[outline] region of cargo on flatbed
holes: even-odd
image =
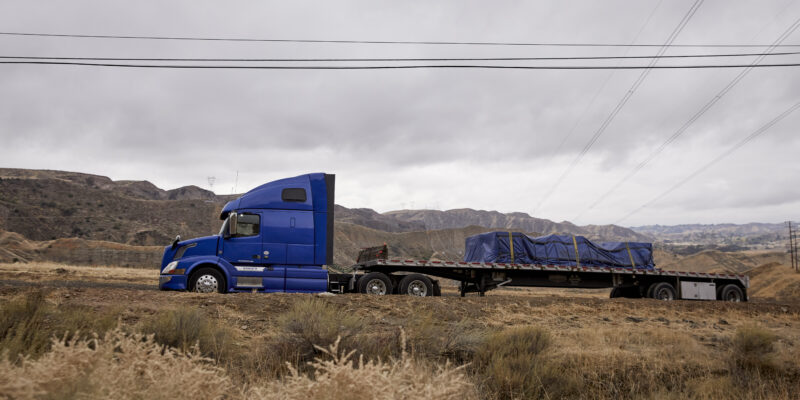
[[[351,274],[331,273],[327,267],[332,265],[334,221],[333,215],[335,175],[313,173],[266,183],[224,205],[220,217],[223,221],[219,235],[183,240],[178,236],[173,243],[165,248],[160,269],[159,288],[163,290],[186,290],[200,292],[308,292],[365,293],[381,295],[398,294],[433,296],[442,294],[438,278],[458,281],[461,296],[471,292],[483,293],[503,286],[587,288],[611,288],[611,297],[647,297],[666,300],[679,299],[746,301],[749,282],[747,276],[664,271],[654,267],[651,244],[628,242],[594,244],[579,236],[550,236],[535,238],[509,232],[494,232],[466,239],[466,261],[407,260],[390,257],[388,245],[367,248],[361,251]]]

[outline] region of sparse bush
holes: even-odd
[[[63,306],[57,307],[46,302],[44,292],[36,291],[27,294],[22,298],[8,303],[3,306],[0,313],[0,351],[5,351],[12,360],[16,360],[17,356],[22,354],[32,357],[36,357],[47,350],[51,344],[51,339],[56,336],[71,339],[76,335],[84,338],[94,332],[102,333],[114,327],[116,323],[115,313],[97,313],[87,307],[77,306]]]
[[[21,354],[36,355],[46,350],[51,340],[51,332],[44,330],[45,320],[45,302],[43,293],[38,291],[30,294],[21,299],[5,304],[0,315],[0,349],[8,353],[7,355],[14,359]]]
[[[52,344],[52,349],[37,360],[26,359],[16,365],[7,359],[0,360],[0,394],[6,398],[25,400],[30,399],[61,399],[74,398],[97,399],[103,398],[124,399],[157,399],[228,398],[233,388],[224,371],[212,365],[208,359],[201,358],[197,353],[181,353],[166,349],[149,337],[137,334],[125,335],[119,328],[106,333],[102,339],[91,339],[55,340]]]
[[[763,328],[753,325],[749,325],[738,328],[732,340],[731,358],[732,370],[737,373],[766,373],[771,372],[776,368],[775,355],[775,344],[777,337],[771,332]]]
[[[450,322],[434,315],[432,312],[419,312],[408,319],[405,326],[408,330],[409,344],[412,354],[435,360],[442,358],[461,364],[469,362],[473,357],[476,351],[487,338],[486,328],[475,326],[474,322],[465,319],[455,322]]]
[[[364,324],[360,318],[333,305],[316,298],[308,298],[297,302],[286,312],[278,316],[277,324],[286,334],[300,339],[301,354],[310,355],[315,352],[315,345],[326,347],[333,343],[339,336],[348,343],[353,334],[361,330]]]
[[[145,322],[141,327],[141,331],[146,334],[153,334],[156,342],[166,346],[172,347],[184,352],[189,352],[193,346],[198,345],[201,353],[205,356],[211,357],[218,361],[228,354],[231,331],[218,325],[214,321],[209,319],[200,311],[196,309],[185,307],[161,312]]]
[[[553,341],[548,331],[532,326],[522,326],[504,330],[491,335],[476,354],[475,365],[475,372],[484,376],[484,385],[498,398],[507,399],[526,398],[555,398],[569,395],[574,389],[574,384],[566,373],[548,358],[548,351]]]
[[[474,387],[467,379],[460,368],[454,368],[449,365],[441,365],[434,369],[415,362],[404,352],[399,360],[388,362],[375,361],[365,362],[362,356],[357,363],[352,359],[354,352],[345,353],[339,349],[339,338],[327,348],[317,347],[318,351],[329,357],[325,360],[318,358],[309,364],[314,370],[313,378],[292,368],[289,376],[281,381],[271,384],[266,387],[253,389],[249,394],[250,398],[271,399],[308,399],[313,398],[357,400],[362,399],[414,399],[418,398],[435,399],[473,399],[477,397]]]

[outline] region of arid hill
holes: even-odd
[[[406,210],[392,211],[382,214],[402,221],[419,223],[428,229],[442,229],[459,228],[469,226],[479,226],[503,229],[514,229],[526,232],[539,232],[543,234],[566,234],[583,235],[592,240],[615,241],[631,241],[648,242],[653,241],[653,237],[635,232],[629,229],[614,225],[596,225],[578,226],[566,221],[558,223],[545,219],[535,218],[525,213],[518,212],[505,214],[495,211],[491,211],[467,209],[456,209],[447,211],[431,210]]]
[[[747,273],[751,279],[751,288],[750,297],[760,297],[773,298],[780,301],[797,301],[800,297],[800,274],[791,269],[788,265],[776,262],[772,262],[763,265],[752,270]]]

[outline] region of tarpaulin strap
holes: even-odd
[[[633,268],[636,269],[636,265],[629,246],[629,242],[625,242],[626,248]]]
[[[513,241],[512,232],[509,231],[508,233],[509,237],[510,249],[510,258],[512,265],[514,262],[514,252]]]
[[[576,260],[576,267],[580,267],[580,260],[576,238],[573,234],[572,236],[573,242]]]

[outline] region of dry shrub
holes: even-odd
[[[429,311],[418,313],[406,320],[405,326],[408,330],[409,346],[413,355],[420,356],[433,360],[445,359],[460,364],[469,363],[481,345],[485,342],[488,335],[485,327],[467,319],[462,319],[456,322],[452,322],[445,319],[439,318]]]
[[[739,373],[769,373],[774,371],[777,367],[775,359],[775,343],[778,337],[768,330],[754,325],[747,325],[738,328],[732,340],[732,352],[731,356],[732,370]]]
[[[11,359],[16,359],[19,355],[24,354],[30,357],[36,357],[49,349],[52,337],[66,335],[65,339],[72,339],[74,335],[85,338],[92,332],[104,333],[116,325],[116,319],[114,313],[98,313],[88,307],[80,306],[55,306],[47,303],[44,292],[40,291],[35,291],[27,294],[22,298],[5,304],[0,311],[0,351],[5,351]]]
[[[484,384],[496,398],[555,398],[569,395],[575,391],[576,384],[552,359],[549,354],[552,343],[551,335],[544,329],[532,326],[521,326],[508,329],[492,334],[476,354],[474,370],[484,378]]]
[[[44,329],[46,316],[44,296],[42,292],[33,292],[22,299],[5,304],[0,313],[0,348],[14,359],[21,354],[37,355],[47,350],[50,343],[50,333]]]
[[[311,297],[294,303],[290,309],[277,317],[277,324],[284,334],[290,336],[286,340],[291,342],[295,339],[299,339],[298,344],[301,355],[309,356],[315,353],[315,346],[321,346],[326,347],[332,344],[338,337],[342,337],[348,343],[352,335],[361,330],[365,323],[357,316],[333,305],[316,298]]]
[[[461,368],[454,368],[447,364],[432,368],[414,361],[403,351],[401,358],[392,362],[366,361],[361,356],[356,363],[352,358],[354,352],[345,353],[339,350],[340,341],[338,339],[327,348],[317,347],[318,351],[327,356],[326,360],[317,357],[310,365],[314,369],[313,378],[292,368],[289,376],[282,381],[273,383],[263,388],[257,388],[248,393],[250,397],[264,399],[345,399],[350,400],[371,399],[472,399],[477,398],[474,387],[467,379]]]
[[[200,357],[197,352],[181,353],[165,348],[151,338],[139,334],[125,335],[119,328],[106,333],[102,339],[91,339],[53,340],[52,349],[37,360],[24,359],[17,366],[6,358],[0,361],[0,393],[4,398],[19,399],[59,399],[72,398],[157,399],[224,398],[233,388],[222,370],[210,364],[211,360]]]
[[[228,355],[230,345],[231,331],[219,325],[207,317],[198,309],[185,307],[160,312],[145,322],[140,328],[143,334],[153,334],[155,342],[186,352],[190,350],[193,346],[198,345],[201,353],[205,356],[211,357],[218,361]]]

